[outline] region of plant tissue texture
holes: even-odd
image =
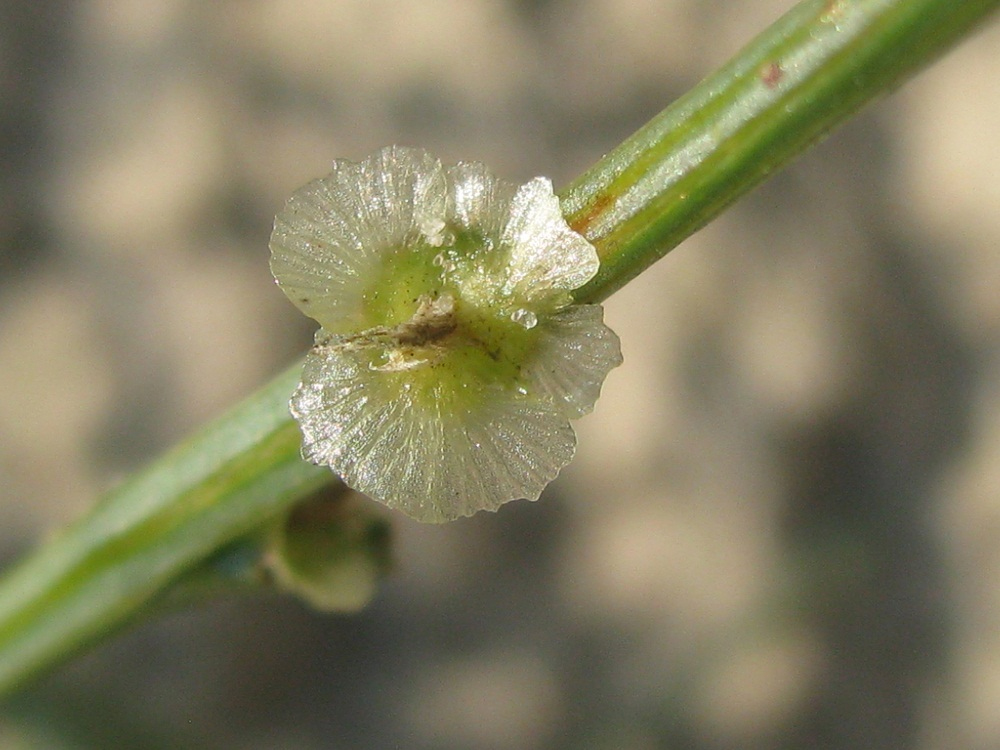
[[[332,173],[297,190],[277,217],[271,241],[271,270],[291,302],[322,326],[306,359],[301,383],[291,399],[291,411],[303,430],[303,457],[329,467],[351,487],[420,521],[443,522],[521,498],[534,500],[574,454],[576,436],[569,421],[591,411],[607,373],[621,362],[619,338],[603,324],[601,306],[573,304],[570,293],[596,275],[599,263],[595,248],[566,225],[549,181],[541,177],[519,186],[497,179],[480,164],[462,163],[448,167],[423,150],[389,146],[359,163],[336,160]]]

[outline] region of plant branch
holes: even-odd
[[[298,366],[281,375],[254,397],[167,454],[136,477],[105,497],[90,513],[16,567],[0,585],[0,692],[9,689],[36,671],[62,659],[105,632],[116,628],[166,589],[168,585],[229,542],[258,528],[333,477],[329,473],[301,460],[299,453],[300,435],[287,413],[288,395],[298,381]]]
[[[1000,0],[805,0],[724,66],[608,155],[562,193],[563,209],[570,223],[596,245],[603,263],[599,274],[576,294],[578,301],[604,300],[758,183],[867,103],[891,90],[985,20]],[[14,568],[0,584],[0,694],[7,691],[128,621],[222,548],[278,518],[333,475],[299,459],[299,431],[288,415],[287,401],[300,375],[297,365],[229,414],[171,452],[100,502],[89,514]]]
[[[888,93],[938,57],[985,20],[1000,4],[1000,0],[805,0],[760,35],[726,65],[682,97],[601,160],[562,193],[563,211],[571,225],[596,245],[602,264],[598,275],[574,295],[580,302],[596,302],[608,297],[754,187],[864,106]]]

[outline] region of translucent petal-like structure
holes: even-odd
[[[570,421],[591,411],[607,373],[621,362],[618,337],[603,324],[600,306],[571,304],[570,292],[592,278],[600,265],[594,248],[564,223],[550,181],[539,177],[520,187],[497,179],[480,164],[464,163],[446,168],[423,150],[391,146],[359,163],[337,161],[331,174],[298,190],[277,218],[271,241],[273,273],[281,288],[299,308],[322,324],[290,407],[304,434],[303,455],[313,462],[331,467],[348,485],[419,520],[439,522],[498,507],[515,498],[535,499],[573,455],[576,439]]]
[[[304,436],[303,456],[315,463],[329,465],[348,485],[420,521],[442,522],[484,510],[493,510],[515,497],[534,500],[572,457],[576,438],[568,419],[548,400],[498,392],[470,411],[462,408],[463,399],[445,391],[447,384],[425,390],[410,386],[402,376],[393,381],[387,374],[372,372],[362,356],[317,346],[307,356],[302,383],[291,400],[292,414],[299,420]]]
[[[447,198],[445,176],[441,163],[423,150],[393,147],[384,149],[360,164],[337,160],[331,173],[299,189],[277,216],[271,240],[271,270],[285,294],[301,311],[332,332],[349,332],[362,323],[362,295],[384,262],[386,250],[415,247],[441,230]]]
[[[540,324],[538,348],[524,364],[523,376],[532,383],[539,393],[543,393],[554,402],[559,403],[564,413],[571,418],[578,418],[590,412],[600,394],[600,390],[607,373],[622,362],[619,337],[603,323],[603,309],[598,305],[571,305],[548,317]]]

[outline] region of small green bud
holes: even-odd
[[[357,611],[366,605],[376,593],[378,583],[390,567],[389,527],[386,521],[357,502],[358,496],[347,489],[334,497],[320,496],[298,506],[274,525],[265,541],[264,567],[279,588],[297,595],[316,608],[325,611]]]

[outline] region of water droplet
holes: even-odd
[[[526,329],[530,329],[537,325],[537,316],[532,312],[524,308],[520,308],[511,313],[510,317],[513,322],[518,324]]]

